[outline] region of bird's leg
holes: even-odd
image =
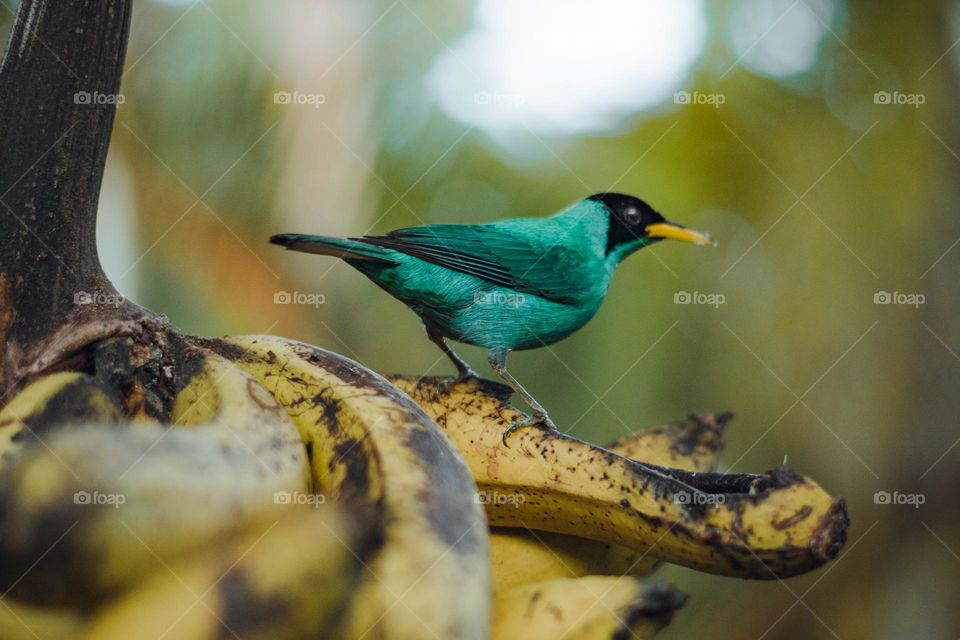
[[[471,368],[469,364],[455,353],[446,343],[442,336],[428,328],[427,331],[428,338],[441,349],[446,356],[453,362],[457,369],[458,375],[452,384],[470,378],[479,378],[478,374]]]
[[[494,370],[528,405],[533,411],[532,415],[522,419],[517,419],[504,432],[502,436],[503,442],[506,446],[508,436],[518,428],[529,425],[536,425],[548,431],[557,431],[556,427],[545,410],[506,369],[506,350],[493,349],[488,352],[488,362]]]

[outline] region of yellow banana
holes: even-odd
[[[159,571],[97,613],[81,638],[85,640],[219,640],[224,638],[304,640],[337,639],[335,627],[377,542],[347,523],[331,504],[318,507],[295,506],[285,508],[225,543],[218,540]]]
[[[474,499],[477,490],[468,470],[452,443],[410,399],[377,375],[336,354],[303,344],[266,335],[226,339],[234,348],[220,351],[256,378],[277,398],[295,420],[310,453],[315,488],[358,513],[368,514],[382,527],[383,547],[371,562],[336,637],[340,640],[367,638],[416,639],[438,637],[446,640],[487,638],[490,609],[489,560],[484,512]]]
[[[93,377],[75,372],[58,372],[43,377],[28,385],[12,398],[0,412],[0,469],[9,463],[25,444],[43,436],[44,432],[61,424],[65,420],[82,420],[86,422],[109,423],[117,421],[121,416],[112,401]]]
[[[520,414],[510,406],[502,386],[474,379],[450,387],[443,380],[394,376],[392,380],[437,420],[462,451],[484,499],[490,524],[550,531],[619,544],[670,562],[716,574],[754,578],[780,578],[808,571],[835,557],[844,543],[848,522],[843,499],[834,499],[809,479],[781,467],[763,474],[725,474],[690,472],[637,462],[563,435],[524,426],[511,437],[509,449],[502,443],[501,434]]]
[[[724,427],[732,417],[731,413],[717,414],[691,414],[687,420],[652,427],[641,432],[624,436],[606,445],[606,449],[626,458],[661,466],[691,471],[714,471],[724,446]]]
[[[651,575],[661,563],[654,557],[616,544],[600,542],[557,533],[500,527],[491,527],[491,558],[496,592],[511,587],[554,578],[573,577],[595,574],[606,575]],[[723,445],[723,427],[732,415],[690,415],[687,420],[657,426],[619,438],[604,447],[613,453],[639,461],[693,471],[714,471]]]
[[[593,574],[621,576],[625,575],[640,576],[652,574],[660,562],[651,555],[616,544],[586,539],[570,535],[519,528],[491,527],[490,534],[491,564],[495,594],[499,595],[518,586],[555,579],[580,577]]]
[[[674,611],[684,604],[686,596],[668,586],[635,577],[588,576],[586,577],[552,580],[526,585],[505,591],[496,598],[492,640],[512,640],[518,638],[534,638],[574,640],[614,640],[632,638],[639,640],[650,638],[660,629],[668,624]]]
[[[592,575],[651,575],[661,563],[653,555],[633,550],[618,544],[602,542],[556,533],[518,528],[492,527],[490,533],[490,547],[494,589],[496,595],[518,586],[547,580]],[[624,457],[695,471],[708,471],[714,469],[723,446],[723,427],[731,415],[690,415],[687,420],[658,426],[620,438],[604,448]]]
[[[246,518],[272,506],[276,492],[308,492],[310,484],[306,455],[296,428],[283,410],[256,381],[221,357],[210,353],[190,359],[187,369],[196,372],[176,397],[172,418],[189,427],[173,428],[152,424],[111,426],[83,425],[45,433],[42,443],[23,451],[0,482],[0,588],[15,586],[14,594],[30,602],[92,605],[102,600],[195,546],[238,527]]]

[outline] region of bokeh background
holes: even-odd
[[[140,0],[136,5],[119,110],[100,208],[100,250],[107,270],[124,295],[167,316],[186,332],[214,335],[269,332],[335,349],[380,372],[450,373],[450,366],[425,338],[415,316],[347,266],[331,259],[287,253],[265,243],[271,233],[291,231],[355,235],[432,222],[480,222],[512,215],[546,215],[592,192],[615,190],[643,196],[668,217],[713,233],[721,245],[713,250],[667,242],[639,253],[621,266],[607,301],[591,324],[561,344],[511,356],[512,369],[566,431],[597,443],[699,410],[734,410],[722,469],[760,472],[784,461],[849,501],[850,541],[837,561],[807,576],[780,582],[742,582],[670,567],[661,575],[692,595],[663,638],[957,638],[960,634],[960,445],[960,218],[958,212],[960,165],[960,8],[956,2],[841,0],[618,1],[496,0],[338,0],[269,2]],[[5,40],[16,2],[4,0],[0,21]],[[460,352],[486,372],[482,351],[462,345]]]

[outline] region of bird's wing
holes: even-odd
[[[440,224],[399,229],[384,236],[365,236],[354,240],[398,251],[431,263],[476,277],[496,285],[563,303],[575,302],[580,286],[577,266],[584,261],[571,249],[542,235],[543,230],[536,234],[522,232],[515,228],[504,228],[491,224],[469,225]]]

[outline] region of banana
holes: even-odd
[[[674,611],[684,605],[687,596],[668,586],[635,577],[590,576],[578,578],[550,580],[511,589],[497,596],[491,640],[512,640],[516,638],[562,638],[566,640],[615,640],[631,638],[642,640],[653,637],[656,632],[668,624]]]
[[[309,450],[315,489],[357,513],[367,514],[380,525],[385,543],[372,560],[335,637],[341,640],[368,638],[415,639],[438,637],[446,640],[487,638],[491,603],[486,525],[483,510],[475,500],[476,486],[454,445],[412,401],[379,376],[332,352],[268,335],[225,339],[234,348],[220,351],[260,381],[289,412]]]
[[[603,447],[626,458],[660,466],[698,472],[715,471],[721,453],[724,447],[724,427],[734,415],[730,413],[717,414],[692,414],[685,420],[652,427],[641,432],[624,436]]]
[[[577,577],[594,574],[605,575],[651,575],[661,564],[655,557],[617,544],[601,542],[557,533],[505,527],[492,527],[490,533],[491,562],[495,595],[522,585],[553,579]],[[709,471],[714,469],[723,446],[723,427],[732,415],[690,415],[687,420],[658,426],[620,438],[604,448],[627,458],[694,471]]]
[[[761,579],[781,578],[809,571],[836,556],[845,541],[848,520],[843,499],[834,499],[813,481],[782,467],[763,474],[723,474],[686,471],[637,462],[562,434],[545,432],[533,426],[521,428],[511,437],[509,449],[500,436],[521,415],[507,403],[509,397],[502,386],[471,378],[453,386],[442,379],[394,376],[390,379],[426,410],[455,442],[469,465],[485,503],[490,524],[556,532],[622,545],[665,561],[716,574]]]
[[[45,431],[60,424],[65,420],[79,420],[92,423],[113,423],[120,419],[120,414],[107,394],[93,377],[75,372],[60,372],[48,375],[33,382],[16,394],[0,413],[0,468],[10,463],[27,442],[41,438]]]
[[[175,399],[172,418],[184,427],[171,428],[154,424],[68,426],[45,434],[41,443],[24,450],[0,480],[0,592],[12,587],[15,595],[29,602],[92,606],[133,583],[145,574],[213,537],[227,533],[252,516],[272,506],[276,492],[306,492],[311,489],[307,459],[295,425],[262,386],[230,362],[209,352],[188,358],[184,369],[195,372]],[[53,396],[46,405],[56,404],[59,396]],[[80,382],[61,387],[68,391]]]
[[[164,640],[218,640],[223,638],[304,640],[337,639],[335,627],[378,541],[350,524],[331,504],[318,507],[288,506],[226,542],[214,539],[204,548],[172,563],[97,612],[81,637],[85,640]]]
[[[490,534],[491,564],[493,576],[494,592],[498,595],[520,586],[554,579],[579,577],[593,574],[620,576],[624,575],[643,576],[652,574],[660,563],[651,555],[616,544],[596,541],[563,534],[519,528],[491,527]]]

